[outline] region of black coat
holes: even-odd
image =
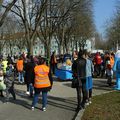
[[[82,79],[86,78],[86,59],[82,58],[78,58],[80,59],[75,60],[73,63],[72,67],[73,75],[77,75],[78,76],[79,74],[79,78]]]
[[[25,76],[25,83],[27,84],[34,83],[34,76],[35,78],[34,71],[35,63],[33,62],[28,62],[24,64]]]

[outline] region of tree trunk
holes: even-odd
[[[77,52],[78,50],[78,43],[79,42],[75,41],[75,48]]]
[[[48,66],[50,62],[50,56],[51,58],[50,54],[51,56],[50,51],[51,48],[50,45],[46,45],[44,46],[45,50],[45,57],[47,58],[47,62]]]
[[[28,55],[33,55],[33,39],[29,39],[31,40],[28,40],[27,45],[27,49]]]
[[[63,44],[58,44],[58,51],[59,55],[63,54]]]
[[[12,56],[13,55],[11,43],[10,45],[10,56]]]
[[[48,44],[46,47],[46,56],[49,60],[50,58],[50,46]]]

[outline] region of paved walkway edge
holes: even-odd
[[[81,120],[82,117],[85,110],[86,109],[83,109],[79,111],[75,119],[76,120]]]

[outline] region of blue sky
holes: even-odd
[[[113,16],[115,9],[116,1],[118,0],[95,0],[94,11],[94,16],[96,27],[98,31],[98,32],[103,33],[105,28],[104,25],[105,27],[106,21],[107,21]]]

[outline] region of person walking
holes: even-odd
[[[9,101],[10,93],[12,95],[14,100],[16,100],[16,96],[14,86],[14,80],[15,82],[14,74],[13,70],[9,70],[12,69],[10,67],[12,66],[8,65],[6,72],[5,82],[6,88],[5,93],[6,91],[6,98],[5,102],[8,103]]]
[[[35,76],[34,81],[34,91],[35,91],[33,100],[32,105],[32,109],[33,111],[36,104],[38,101],[39,94],[42,92],[42,110],[45,111],[46,111],[47,101],[47,96],[48,90],[49,92],[52,87],[53,82],[50,70],[48,66],[46,64],[45,58],[40,57],[42,58],[39,59],[39,63],[36,67],[35,65],[34,72]]]
[[[72,66],[73,76],[77,78],[78,80],[78,85],[76,86],[77,96],[77,109],[75,110],[80,110],[81,108],[85,108],[85,105],[87,97],[86,82],[86,60],[85,53],[86,55],[86,50],[80,50],[78,54],[78,59],[74,61]],[[83,98],[81,98],[81,90],[82,92]]]
[[[23,61],[24,62],[22,57],[20,56],[19,60],[17,60],[16,67],[17,67],[18,75],[18,79],[19,83],[22,83],[20,84],[24,83],[24,70],[23,69],[24,65]]]
[[[100,76],[101,70],[102,59],[100,53],[97,52],[95,56],[94,60],[95,66],[94,64],[95,69],[94,67],[95,70],[95,74],[96,72],[97,77]]]
[[[109,56],[108,58],[107,56],[106,63],[106,69],[107,79],[107,83],[110,87],[112,84],[113,72],[113,68],[112,70],[114,63],[114,54],[111,53]]]
[[[55,52],[53,52],[51,56],[50,63],[50,67],[52,71],[53,74],[55,74],[55,70],[57,66],[57,60]]]
[[[33,57],[34,56],[29,56],[31,57],[27,57],[27,61],[24,65],[25,75],[24,79],[25,77],[25,82],[27,86],[27,90],[26,94],[30,95],[31,98],[33,95],[33,90],[34,76],[34,71],[35,63]]]

